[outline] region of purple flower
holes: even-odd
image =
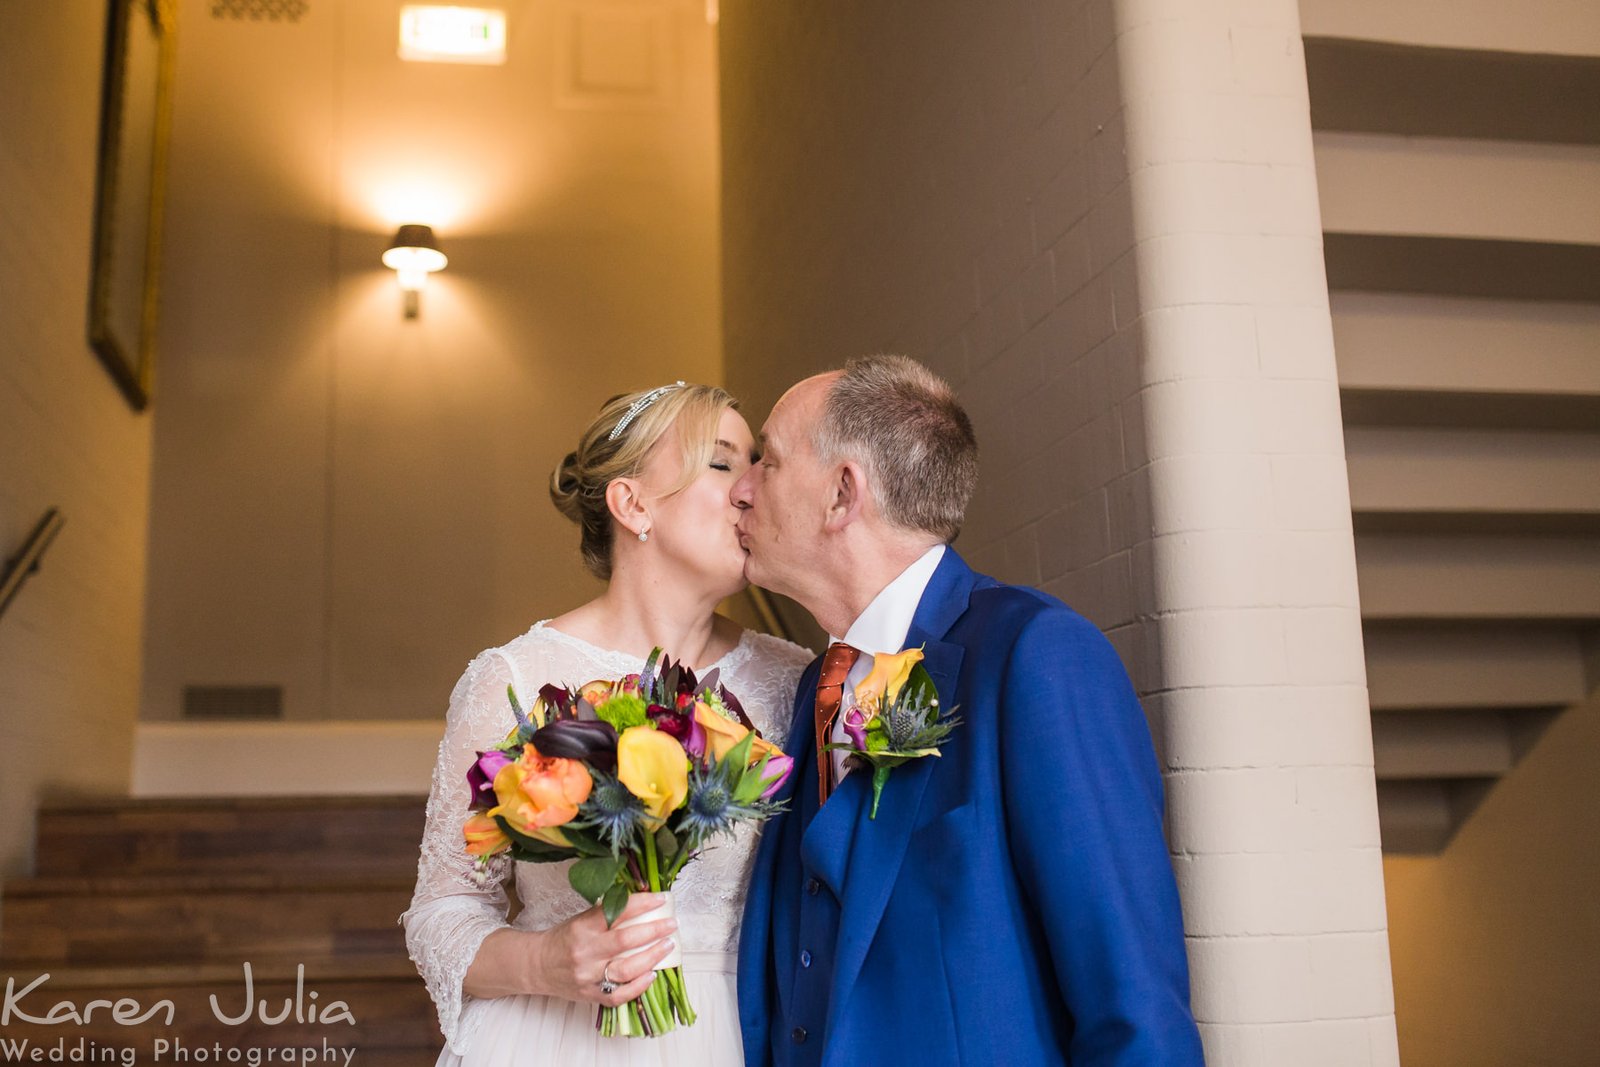
[[[706,749],[706,735],[694,712],[694,707],[691,702],[686,710],[677,710],[654,704],[647,709],[647,715],[655,728],[679,741],[691,758],[698,760],[704,756]]]
[[[860,751],[866,751],[867,747],[866,729],[871,717],[865,710],[858,706],[852,706],[844,713],[843,727],[852,744]]]
[[[793,758],[787,755],[772,755],[768,760],[764,769],[764,779],[769,783],[760,798],[764,800],[769,799],[775,795],[788,779],[793,769],[794,763]]]
[[[486,752],[479,752],[477,761],[468,769],[467,780],[471,795],[470,808],[486,811],[496,806],[497,798],[493,788],[494,780],[500,769],[513,761],[506,753],[495,750]]]

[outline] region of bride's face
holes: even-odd
[[[646,556],[655,556],[666,566],[686,572],[694,581],[701,582],[718,597],[734,594],[744,587],[744,553],[735,530],[740,511],[730,501],[730,489],[753,462],[754,438],[744,418],[731,408],[721,413],[715,448],[707,466],[684,490],[672,495],[656,495],[682,478],[684,457],[673,435],[664,436],[646,463],[643,479],[651,522]]]

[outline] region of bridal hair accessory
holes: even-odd
[[[701,677],[655,648],[638,673],[571,686],[546,684],[526,710],[511,686],[506,689],[515,726],[501,744],[480,753],[466,775],[471,811],[461,830],[478,885],[498,881],[511,861],[542,862],[573,860],[566,874],[574,892],[590,903],[599,902],[608,928],[673,917],[671,889],[682,870],[721,836],[774,815],[786,804],[775,796],[791,774],[794,760],[758,734],[737,697],[722,684],[716,667]],[[656,976],[641,995],[622,1005],[598,1007],[595,1024],[601,1036],[653,1037],[694,1023],[696,1017],[683,979],[681,953],[670,954],[653,965]],[[632,894],[642,892],[664,895],[656,908],[627,920],[620,918]],[[601,988],[624,985],[602,968]]]
[[[673,384],[656,388],[647,393],[632,404],[622,418],[608,435],[608,441],[614,441],[624,432],[629,424],[640,414],[663,395],[675,389],[684,387],[686,383],[682,380],[678,380]]]

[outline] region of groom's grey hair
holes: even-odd
[[[898,527],[927,532],[948,543],[958,535],[977,479],[978,446],[971,422],[950,384],[920,363],[902,355],[877,355],[850,360],[832,385],[813,433],[813,448],[825,464],[852,458],[864,467],[873,499],[885,520]]]

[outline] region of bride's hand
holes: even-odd
[[[677,930],[677,921],[669,918],[622,928],[621,923],[657,908],[665,899],[658,894],[638,893],[632,894],[615,927],[607,928],[601,908],[597,906],[543,932],[533,947],[531,987],[540,994],[616,1007],[640,996],[651,983],[654,965],[668,955],[674,945],[667,938]],[[607,976],[617,988],[610,994],[602,993],[601,982]],[[645,950],[623,959],[623,954],[641,948]]]

